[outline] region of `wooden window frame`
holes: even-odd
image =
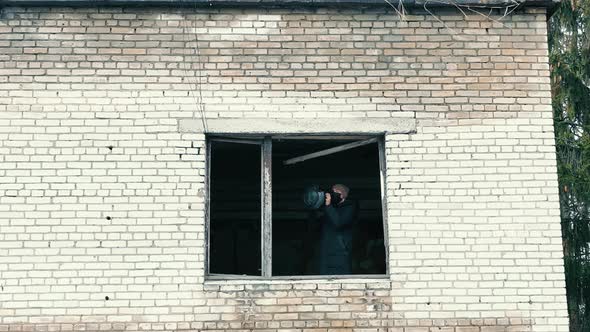
[[[388,227],[387,195],[385,140],[384,135],[343,135],[336,137],[320,134],[302,137],[301,136],[284,134],[280,135],[258,135],[250,137],[242,134],[235,135],[211,136],[206,138],[205,175],[205,241],[205,279],[210,280],[290,280],[313,279],[342,279],[365,278],[388,278],[390,274]],[[386,270],[385,274],[378,274],[364,275],[360,274],[342,275],[305,275],[283,276],[272,276],[272,139],[280,138],[323,139],[353,138],[358,140],[337,147],[290,159],[287,163],[299,162],[331,153],[335,153],[366,144],[377,143],[380,171],[380,182],[385,258],[385,264]],[[210,199],[211,161],[212,155],[211,142],[224,142],[261,145],[261,261],[261,276],[226,274],[210,274]]]

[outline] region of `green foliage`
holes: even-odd
[[[562,216],[562,227],[564,246],[566,281],[571,332],[590,332],[590,150],[590,0],[565,0],[559,6],[549,22],[549,39],[555,132],[556,142]]]

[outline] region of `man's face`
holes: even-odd
[[[341,195],[339,196],[341,197],[343,201],[344,200],[347,198],[345,193],[341,190],[337,188],[334,188],[333,186],[332,191]]]

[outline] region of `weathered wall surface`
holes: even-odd
[[[567,325],[544,11],[531,9],[511,15],[496,23],[475,13],[437,12],[446,27],[432,16],[415,14],[401,20],[389,10],[198,9],[128,8],[75,9],[61,8],[2,8],[0,24],[0,331],[51,330],[119,331],[234,330],[243,329],[313,331],[332,329],[408,332],[568,331]],[[202,110],[211,122],[230,118],[313,119],[325,123],[325,130],[338,126],[337,118],[416,119],[415,133],[386,134],[389,255],[390,276],[382,279],[218,282],[204,280],[204,134],[180,130],[179,120],[198,119]]]

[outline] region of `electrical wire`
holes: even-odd
[[[195,104],[196,112],[193,112],[193,119],[195,113],[198,113],[202,123],[203,129],[203,133],[208,133],[208,128],[205,116],[205,109],[202,96],[202,73],[201,68],[202,64],[200,56],[199,41],[196,25],[196,19],[190,21],[191,25],[190,27],[188,26],[189,20],[187,13],[185,12],[182,32],[185,45],[190,45],[190,39],[186,29],[192,28],[193,30],[195,46],[190,49],[195,51],[190,53],[195,55],[196,68],[192,68],[193,62],[186,61],[186,51],[187,47],[185,47],[184,58],[182,69],[183,69],[185,78],[189,84],[189,95],[191,95]],[[193,74],[190,76],[187,67],[189,64],[193,70]],[[197,12],[197,6],[195,2],[194,13],[195,15]],[[195,90],[198,94],[198,99],[195,95]],[[192,88],[194,83],[194,89]],[[183,9],[187,7],[183,7]]]

